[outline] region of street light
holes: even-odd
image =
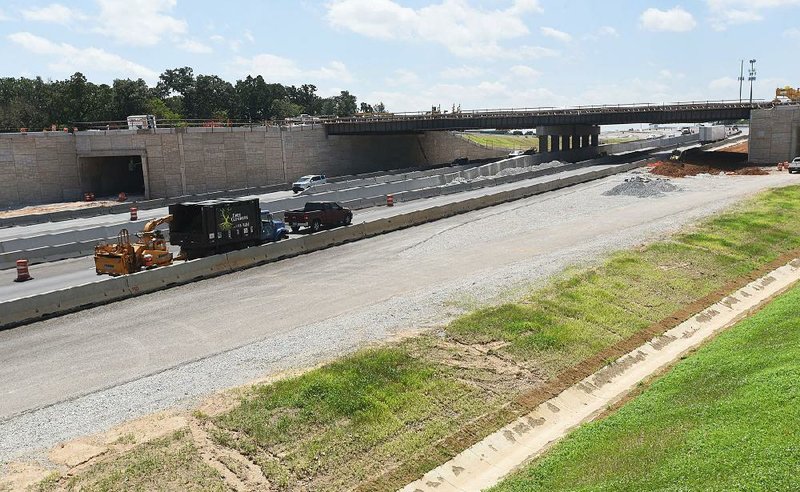
[[[740,66],[740,75],[738,78],[739,83],[740,81],[739,98],[739,103],[743,102],[742,101],[742,91],[744,78],[743,73],[743,64],[744,62],[742,58]]]
[[[755,66],[756,60],[752,58],[750,61],[751,67],[749,70],[749,75],[748,79],[750,83],[750,104],[752,104],[753,98],[753,83],[756,79],[756,71]]]

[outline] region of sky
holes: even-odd
[[[685,0],[681,2],[649,0],[261,0],[75,0],[67,2],[0,0],[0,76],[65,79],[78,70],[95,83],[109,83],[117,78],[142,78],[153,86],[163,70],[190,65],[196,74],[215,74],[233,83],[249,74],[288,85],[315,84],[323,97],[348,89],[361,102],[383,102],[389,111],[420,111],[439,104],[444,110],[458,104],[464,109],[503,108],[738,99],[740,61],[745,59],[745,79],[751,58],[757,60],[754,97],[773,99],[776,86],[800,87],[800,0]],[[750,96],[747,79],[743,97]]]

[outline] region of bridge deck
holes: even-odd
[[[598,106],[587,106],[568,108],[546,108],[464,111],[453,113],[407,113],[366,117],[339,118],[322,121],[329,135],[410,133],[426,131],[442,131],[449,130],[533,128],[543,125],[598,125],[648,123],[682,123],[748,119],[752,110],[773,107],[773,102],[731,102],[727,101],[707,102]]]

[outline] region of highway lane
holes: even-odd
[[[106,276],[97,276],[94,271],[94,265],[92,257],[87,256],[31,266],[30,271],[35,280],[19,283],[13,282],[17,271],[13,268],[0,271],[0,303],[6,301],[90,282],[100,281],[110,278]],[[392,207],[379,207],[354,211],[354,224],[392,216],[490,194],[583,173],[610,166],[591,166],[593,167],[550,175],[492,187],[426,199],[398,203]],[[290,241],[303,234],[290,236]]]

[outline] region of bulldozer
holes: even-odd
[[[170,265],[173,261],[173,255],[168,251],[167,242],[162,232],[156,229],[159,225],[170,222],[174,216],[168,214],[167,216],[152,220],[146,223],[142,231],[136,234],[136,241],[131,243],[128,229],[123,229],[119,232],[116,243],[111,244],[101,243],[95,246],[94,258],[97,275],[107,274],[113,276],[138,272],[143,268],[149,269],[161,266]]]

